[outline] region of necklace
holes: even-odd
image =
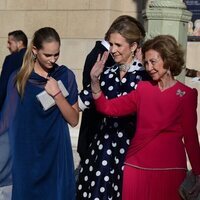
[[[119,65],[119,70],[125,72],[127,72],[129,70],[132,65],[133,61],[129,64],[123,64]]]

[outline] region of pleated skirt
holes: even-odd
[[[186,175],[186,171],[184,170],[146,170],[140,169],[125,165],[124,170],[123,189],[122,196],[122,200],[181,200],[181,198],[178,191],[180,185],[183,181]]]

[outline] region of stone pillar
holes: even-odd
[[[147,38],[150,38],[155,36],[159,34],[169,34],[174,36],[186,51],[187,45],[187,37],[188,23],[190,20],[192,15],[191,12],[186,9],[186,5],[181,1],[183,0],[153,0],[148,4],[147,9],[143,11],[144,25],[147,32]],[[185,70],[183,70],[181,74],[177,77],[180,81],[184,82],[185,80]]]

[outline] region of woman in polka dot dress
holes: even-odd
[[[89,147],[87,152],[86,159],[81,161],[81,166],[79,178],[77,185],[77,200],[91,199],[94,200],[107,200],[111,199],[116,200],[121,200],[122,182],[122,176],[125,154],[129,145],[130,140],[133,135],[135,123],[135,115],[120,118],[116,118],[104,116],[99,124],[97,129],[94,134],[94,138]],[[114,98],[128,93],[137,88],[137,83],[141,80],[148,80],[149,78],[143,66],[136,56],[139,45],[145,36],[145,32],[142,26],[134,17],[124,15],[120,20],[116,19],[106,33],[108,37],[110,45],[110,51],[116,63],[113,67],[106,68],[100,79],[101,85],[101,89],[108,99]],[[89,85],[88,90],[81,90],[80,97],[85,106],[89,107],[92,106],[92,95]]]

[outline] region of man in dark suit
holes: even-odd
[[[26,36],[24,32],[20,30],[16,30],[9,33],[8,34],[8,38],[7,47],[9,50],[11,54],[7,56],[6,57],[3,64],[0,79],[0,111],[1,111],[6,97],[7,91],[7,86],[10,75],[16,70],[17,70],[21,67],[23,60],[24,54],[25,54],[28,42],[27,36]]]

